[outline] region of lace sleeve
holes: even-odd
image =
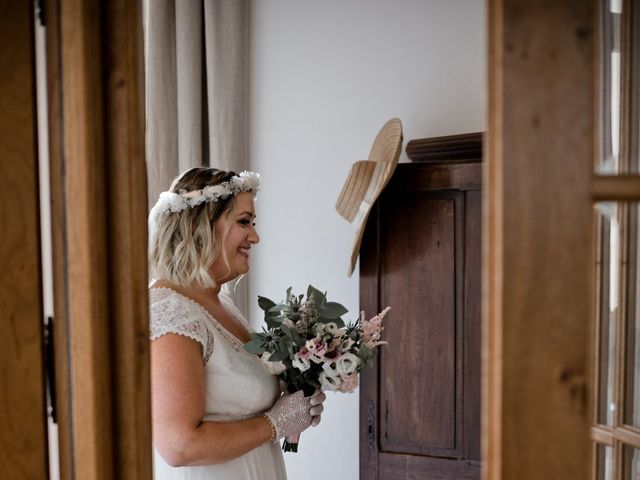
[[[181,335],[196,341],[202,345],[202,353],[204,364],[208,361],[213,351],[213,337],[209,331],[202,317],[198,312],[194,312],[188,305],[181,305],[177,298],[168,297],[156,302],[152,302],[150,306],[150,339],[154,340],[164,335],[171,333]]]

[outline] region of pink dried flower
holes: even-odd
[[[299,320],[295,323],[295,330],[301,335],[306,335],[308,331],[308,317],[306,313],[301,311]]]
[[[387,312],[391,309],[387,306],[382,312],[367,321],[365,318],[365,312],[361,311],[361,319],[359,327],[364,344],[368,347],[372,349],[380,345],[387,344],[387,342],[379,340],[384,329],[382,325],[382,321]]]
[[[349,375],[340,375],[341,382],[338,391],[345,393],[352,393],[358,386],[358,373],[353,373]]]
[[[282,325],[287,327],[290,328],[295,328],[295,324],[294,323],[291,319],[287,318],[286,318],[282,321]]]

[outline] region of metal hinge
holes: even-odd
[[[45,365],[46,385],[48,404],[48,414],[52,419],[54,423],[57,423],[56,381],[55,369],[54,332],[54,321],[53,317],[48,317],[45,324],[44,333]]]

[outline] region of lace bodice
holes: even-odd
[[[170,333],[185,336],[198,342],[202,347],[202,356],[205,367],[205,420],[233,420],[247,418],[260,414],[270,408],[279,394],[277,378],[269,373],[258,357],[245,351],[242,343],[225,329],[202,305],[168,288],[151,288],[150,292],[151,340]],[[221,294],[220,299],[226,311],[235,317],[249,330],[250,326],[228,296]]]

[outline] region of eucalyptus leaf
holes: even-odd
[[[264,321],[268,323],[270,322],[270,320],[278,316],[278,312],[272,312],[268,310],[264,312]]]
[[[316,303],[316,307],[319,308],[326,302],[326,296],[320,291],[311,285],[309,285],[307,292],[307,298],[314,297]]]
[[[262,338],[255,338],[244,344],[245,350],[249,352],[254,354],[261,355],[265,350],[264,346],[264,342]]]
[[[300,335],[295,328],[294,329],[290,329],[292,339],[296,346],[302,346],[300,345],[304,343],[304,340]]]
[[[321,315],[326,318],[336,319],[349,312],[344,306],[336,302],[326,302],[320,309]]]
[[[365,345],[361,345],[361,346],[358,353],[359,358],[360,358],[365,366],[369,364],[369,362],[375,358],[375,354],[376,352]]]
[[[259,296],[258,297],[258,304],[261,309],[265,311],[269,311],[272,307],[276,305],[273,301],[265,297]]]
[[[279,350],[274,353],[270,356],[268,360],[271,361],[282,361],[289,357],[289,353],[286,349],[284,350]]]
[[[269,312],[279,312],[284,309],[286,305],[281,303],[279,304],[274,304],[269,310]]]

